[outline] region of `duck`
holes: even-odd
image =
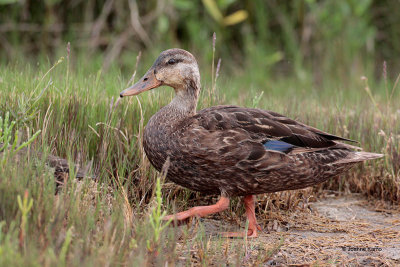
[[[122,91],[120,97],[133,96],[158,87],[172,87],[176,94],[169,104],[163,107],[149,119],[143,134],[143,146],[147,157],[156,170],[162,171],[164,165],[168,162],[167,178],[182,187],[207,194],[217,194],[221,197],[215,204],[207,206],[197,206],[175,214],[165,216],[164,220],[172,220],[179,225],[193,217],[202,217],[226,210],[229,206],[230,199],[234,197],[243,197],[248,226],[247,231],[222,233],[228,237],[256,237],[262,229],[257,222],[255,212],[255,195],[304,188],[319,184],[346,171],[359,162],[380,158],[383,154],[364,152],[359,147],[345,143],[355,141],[328,133],[275,112],[254,108],[249,108],[230,105],[219,105],[197,111],[197,104],[201,87],[198,63],[191,53],[182,49],[174,48],[162,52],[141,79],[132,86]]]

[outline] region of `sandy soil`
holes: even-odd
[[[206,261],[207,265],[222,266],[280,266],[284,265],[301,266],[315,265],[324,266],[400,266],[400,212],[396,207],[386,208],[377,208],[376,203],[370,202],[358,195],[339,197],[333,196],[318,200],[310,204],[308,208],[284,214],[277,220],[258,221],[264,228],[257,239],[230,239],[218,237],[218,232],[243,230],[238,228],[237,224],[224,220],[219,220],[207,218],[192,222],[188,227],[181,227],[181,234],[178,244],[178,250],[183,265],[189,261],[194,265]],[[244,219],[240,224],[244,225]],[[206,233],[201,236],[200,232]],[[261,217],[258,212],[257,217]]]

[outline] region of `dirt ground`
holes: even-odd
[[[400,266],[400,211],[398,207],[388,207],[385,203],[381,205],[375,201],[370,201],[358,195],[336,196],[332,195],[309,204],[307,208],[289,213],[280,214],[279,219],[262,221],[258,219],[260,224],[264,229],[256,239],[230,239],[218,237],[218,232],[225,231],[243,231],[244,218],[241,222],[242,229],[238,229],[238,225],[232,222],[207,218],[192,222],[188,227],[181,227],[181,235],[178,244],[179,258],[185,266],[189,261],[194,266],[206,262],[208,266],[306,266],[310,265],[325,266]],[[260,212],[256,216],[261,217]],[[201,236],[199,232],[205,233]]]

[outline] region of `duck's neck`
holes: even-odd
[[[169,110],[177,115],[181,115],[185,117],[194,115],[196,113],[196,109],[200,90],[200,83],[199,79],[194,79],[196,80],[191,80],[186,83],[183,86],[175,88],[175,96],[167,107]]]

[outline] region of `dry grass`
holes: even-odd
[[[354,265],[368,265],[393,266],[400,263],[399,253],[400,245],[398,241],[400,237],[400,210],[389,209],[391,213],[377,213],[372,205],[359,195],[350,197],[337,197],[332,195],[310,205],[313,210],[300,208],[289,212],[281,210],[274,213],[268,220],[276,222],[277,227],[265,228],[258,238],[249,240],[237,239],[222,239],[216,236],[216,232],[227,229],[221,225],[220,220],[208,219],[193,222],[187,229],[183,229],[177,247],[180,262],[190,262],[195,265],[206,262],[206,265],[215,266],[236,264],[243,266],[276,265],[300,265],[304,266],[327,265],[343,266]],[[259,221],[263,224],[267,224],[266,218],[258,216]],[[346,217],[348,209],[352,209],[353,213]],[[367,218],[363,213],[367,213],[372,218]],[[199,238],[205,234],[205,238]],[[336,219],[331,217],[337,215]]]

